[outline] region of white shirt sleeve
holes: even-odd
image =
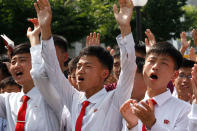
[[[192,108],[190,114],[188,115],[189,119],[189,125],[188,128],[189,126],[189,131],[196,131],[197,129],[197,104],[192,104]]]
[[[131,97],[131,93],[133,89],[134,79],[136,71],[137,66],[135,61],[136,59],[134,46],[135,44],[133,38],[132,33],[124,37],[124,40],[120,35],[116,38],[120,49],[120,54],[121,70],[119,78],[116,89],[115,90],[115,95],[114,100],[113,102],[117,105],[118,109],[125,101]]]
[[[58,115],[59,119],[61,119],[61,113],[63,108],[63,104],[60,97],[55,89],[56,88],[53,88],[49,81],[49,79],[45,71],[44,66],[44,62],[41,55],[41,45],[36,45],[38,46],[31,47],[30,50],[31,55],[32,63],[31,75],[34,82],[35,87],[38,88],[45,100]],[[51,97],[52,96],[54,97]]]
[[[5,94],[0,94],[0,117],[1,117],[5,119],[6,117],[6,112],[5,99]]]
[[[45,85],[43,86],[39,86],[39,89],[41,93],[45,98],[46,99],[48,99],[48,103],[55,105],[57,101],[60,101],[61,107],[62,110],[64,104],[65,105],[66,105],[69,110],[70,111],[71,111],[73,98],[73,94],[77,92],[76,89],[73,88],[69,82],[65,77],[63,73],[60,68],[58,60],[56,54],[56,50],[54,44],[53,38],[52,37],[48,40],[42,40],[41,43],[41,56],[43,60],[43,62],[42,67],[40,64],[40,68],[33,70],[34,72],[34,74],[38,74],[37,81],[38,82],[42,82],[42,83],[44,82],[38,79],[42,76],[39,76],[43,71],[45,74],[44,78],[45,77],[48,79],[51,86],[47,87]],[[59,106],[55,108],[60,108],[60,106]]]

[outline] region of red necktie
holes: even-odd
[[[146,127],[143,123],[142,130],[143,131],[147,131]],[[155,100],[151,98],[150,100],[152,101],[153,105],[157,104]],[[148,101],[145,102],[148,103]]]
[[[81,131],[82,124],[83,116],[84,118],[86,107],[91,103],[88,101],[84,101],[82,107],[81,111],[78,117],[76,122],[75,131]]]
[[[22,101],[23,99],[23,103],[20,108],[18,114],[17,118],[17,122],[16,126],[15,131],[24,131],[25,123],[25,117],[27,105],[27,100],[28,102],[29,98],[28,96],[23,96]]]

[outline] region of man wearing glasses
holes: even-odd
[[[178,75],[175,80],[174,83],[176,89],[173,94],[173,96],[174,96],[178,98],[187,102],[190,102],[191,104],[191,98],[193,93],[192,88],[191,80],[192,76],[191,73],[193,65],[194,67],[195,62],[187,59],[184,59],[182,64],[179,70],[178,71]]]

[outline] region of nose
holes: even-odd
[[[158,70],[159,68],[159,64],[157,63],[155,63],[152,68],[154,70]]]
[[[83,66],[81,66],[78,70],[77,68],[77,73],[84,73],[85,71]]]

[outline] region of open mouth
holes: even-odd
[[[23,75],[23,73],[21,72],[16,72],[16,75],[17,77]]]
[[[78,77],[78,81],[80,82],[85,80],[84,79],[83,77]]]
[[[151,73],[150,78],[156,80],[158,79],[158,76],[154,74],[152,74]]]

